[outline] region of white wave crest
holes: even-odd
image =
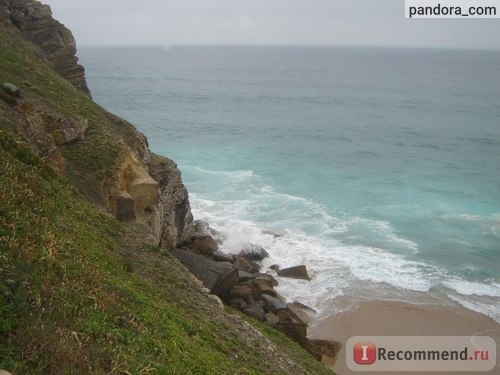
[[[445,270],[407,258],[418,252],[418,244],[398,235],[389,222],[329,211],[321,205],[309,199],[275,191],[273,187],[265,184],[261,178],[251,170],[231,171],[207,171],[200,168],[199,172],[225,176],[237,183],[227,189],[231,194],[214,195],[190,193],[193,214],[196,218],[206,221],[226,239],[221,246],[221,250],[230,253],[237,253],[248,243],[256,244],[265,248],[271,255],[262,262],[264,272],[274,263],[284,267],[305,264],[312,277],[311,281],[279,278],[278,292],[290,300],[297,300],[310,306],[321,313],[331,308],[333,301],[340,296],[349,294],[361,298],[386,298],[390,295],[400,298],[406,293],[428,293],[434,287],[440,285],[453,290],[454,300],[459,300],[465,306],[492,316],[490,299],[500,297],[500,285],[496,283],[488,284],[469,282],[448,274]],[[365,244],[373,239],[378,245],[370,246]],[[245,186],[245,191],[233,191],[241,186]]]
[[[468,281],[461,279],[454,278],[441,283],[445,286],[465,296],[483,296],[496,297],[500,298],[500,284],[495,282],[488,284],[477,282]]]

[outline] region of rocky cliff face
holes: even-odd
[[[84,68],[78,64],[78,60],[76,56],[76,45],[75,40],[70,30],[56,20],[52,18],[52,12],[49,6],[40,3],[34,0],[0,0],[0,22],[6,25],[10,25],[18,29],[23,35],[23,36],[36,45],[43,51],[44,56],[49,62],[56,72],[66,79],[76,88],[90,97],[90,91],[87,85],[84,72]]]
[[[149,172],[158,184],[160,193],[157,208],[158,206],[160,221],[160,229],[159,236],[161,244],[167,244],[176,243],[178,246],[188,239],[194,230],[193,221],[193,216],[190,209],[188,192],[183,183],[181,178],[181,174],[175,163],[169,159],[152,153],[149,165]]]
[[[108,195],[108,202],[110,210],[119,220],[134,222],[147,242],[169,248],[175,247],[183,243],[190,235],[193,229],[193,217],[191,212],[187,190],[182,181],[180,171],[172,160],[149,152],[145,136],[141,154],[129,149],[124,149],[117,163]]]
[[[193,222],[187,191],[182,181],[180,172],[171,160],[150,153],[146,137],[127,122],[107,112],[87,98],[75,92],[75,88],[89,95],[82,67],[77,64],[75,43],[70,31],[52,18],[50,8],[34,0],[0,0],[0,33],[2,28],[10,30],[0,38],[0,59],[6,62],[0,80],[0,126],[21,134],[37,153],[43,159],[69,180],[94,203],[110,212],[119,220],[135,224],[141,235],[148,243],[170,248],[180,245],[189,237],[193,227]],[[34,52],[43,63],[36,68],[9,63]],[[48,65],[66,80],[62,79],[44,65]],[[21,54],[16,56],[8,53]]]

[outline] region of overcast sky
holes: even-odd
[[[55,17],[73,31],[79,45],[165,45],[187,44],[191,45],[210,44],[260,45],[343,45],[388,46],[467,48],[500,49],[500,19],[404,19],[404,0],[141,0],[41,0],[51,6]]]

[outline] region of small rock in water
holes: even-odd
[[[299,279],[310,280],[310,276],[309,276],[305,265],[301,265],[297,266],[291,267],[278,271],[278,275],[282,277],[285,277]]]
[[[280,270],[280,266],[276,264],[274,264],[270,266],[269,269],[270,269],[278,273]]]
[[[258,245],[257,245],[249,243],[240,251],[239,256],[243,256],[249,260],[253,260],[260,261],[269,256],[269,254],[265,249]]]

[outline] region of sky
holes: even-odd
[[[50,5],[56,18],[72,30],[79,46],[115,45],[119,46],[174,45],[334,45],[495,49],[500,49],[500,19],[404,19],[404,0],[140,0],[41,0]]]

